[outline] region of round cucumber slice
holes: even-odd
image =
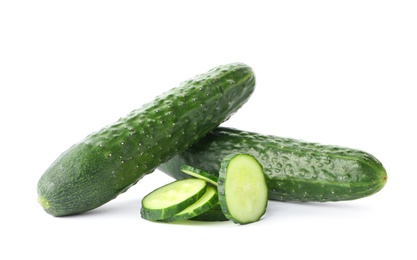
[[[141,217],[151,221],[156,221],[168,218],[180,212],[201,198],[206,193],[207,184],[204,180],[198,179],[186,179],[174,181],[159,188],[146,195],[142,200]]]
[[[218,186],[219,200],[222,209],[226,217],[235,223],[242,224],[246,224],[258,221],[263,216],[266,211],[268,200],[268,191],[262,166],[254,157],[248,154],[232,154],[224,158],[221,164]]]
[[[196,178],[202,179],[215,186],[217,186],[218,178],[217,176],[213,175],[202,170],[188,165],[184,165],[181,167],[181,171],[187,174]]]
[[[199,215],[205,212],[215,206],[218,202],[217,189],[212,186],[207,186],[205,194],[197,201],[185,209],[171,217],[161,220],[164,222],[170,222],[189,219]]]

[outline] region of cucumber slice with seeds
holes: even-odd
[[[266,211],[268,200],[268,189],[266,183],[262,165],[252,156],[248,154],[233,154],[225,157],[222,161],[220,169],[218,186],[219,200],[222,210],[227,218],[238,224],[246,224],[258,221],[263,216]]]
[[[142,200],[141,217],[151,221],[156,221],[168,218],[180,212],[201,198],[205,193],[208,185],[204,180],[198,179],[186,179],[174,181],[159,188],[146,195]]]
[[[196,202],[192,204],[188,207],[180,212],[174,215],[173,216],[162,220],[164,222],[170,222],[189,219],[193,217],[197,216],[201,214],[215,206],[218,202],[217,189],[212,186],[207,186],[205,194]]]
[[[196,178],[202,179],[215,186],[217,186],[218,178],[218,177],[212,174],[206,172],[200,169],[188,165],[184,165],[181,167],[181,171],[187,174]]]

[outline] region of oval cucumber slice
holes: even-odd
[[[193,177],[197,178],[202,179],[213,185],[217,187],[218,177],[212,174],[206,172],[200,169],[188,165],[184,165],[181,167],[181,171]]]
[[[217,189],[212,186],[207,186],[205,194],[197,201],[185,209],[169,218],[161,220],[164,222],[170,222],[189,219],[199,215],[209,210],[215,206],[218,202]]]
[[[268,196],[268,191],[262,166],[254,157],[248,154],[232,154],[224,158],[221,164],[218,186],[219,200],[222,210],[227,218],[238,224],[248,224],[259,220],[264,214],[267,208]]]
[[[204,180],[198,179],[186,179],[174,181],[159,188],[146,195],[142,200],[141,217],[148,220],[153,221],[162,220],[171,217],[180,212],[201,198],[206,193],[207,184]]]

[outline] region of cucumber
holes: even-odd
[[[187,165],[183,165],[182,167],[181,165],[181,171],[191,176],[204,180],[213,185],[217,187],[218,179],[218,177],[212,174],[206,172],[200,169]]]
[[[230,153],[247,153],[256,157],[263,167],[269,192],[269,199],[281,201],[337,201],[358,199],[374,194],[383,188],[387,180],[387,173],[380,161],[370,154],[360,150],[336,146],[313,143],[290,138],[285,138],[223,127],[219,127],[192,146],[158,167],[158,169],[177,179],[190,178],[180,170],[182,165],[186,164],[203,170],[211,174],[218,176],[222,159]]]
[[[219,173],[218,187],[219,201],[221,207],[226,217],[227,218],[238,224],[246,224],[256,222],[263,216],[266,211],[268,200],[268,191],[262,166],[259,163],[253,156],[246,154],[232,154],[227,156],[222,160]]]
[[[62,153],[41,176],[37,184],[38,201],[45,211],[54,216],[61,216],[82,213],[98,207],[115,198],[137,182],[146,175],[154,171],[158,165],[166,161],[179,152],[187,148],[230,117],[234,113],[245,103],[254,91],[255,83],[255,77],[251,68],[241,63],[234,63],[218,67],[187,81],[159,96],[153,101],[132,112],[115,122],[86,137]]]
[[[171,217],[185,209],[197,201],[206,193],[207,184],[204,180],[192,178],[194,179],[187,179],[174,181],[159,188],[151,192],[142,199],[141,216],[143,218],[152,221],[163,220]]]
[[[197,216],[209,210],[215,206],[218,202],[217,189],[210,185],[206,187],[206,191],[204,195],[197,201],[193,203],[183,210],[170,217],[168,217],[161,220],[164,222],[172,222],[182,220],[186,220]]]

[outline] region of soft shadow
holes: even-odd
[[[72,215],[59,217],[62,218],[81,218],[92,217],[90,216],[96,217],[101,216],[106,218],[109,217],[132,216],[136,218],[140,215],[141,199],[130,199],[132,200],[127,200],[111,201],[95,209],[83,213]]]
[[[306,217],[304,216],[325,215],[361,215],[369,211],[370,209],[364,205],[360,203],[356,203],[353,201],[325,202],[291,202],[269,201],[267,210],[264,218],[267,218],[281,216],[295,217],[299,216]]]
[[[141,219],[140,213],[141,203],[141,199],[130,199],[132,200],[115,201],[111,201],[104,205],[100,207],[90,211],[79,214],[59,217],[59,218],[72,219],[78,219],[94,217],[95,218],[119,218],[130,219],[134,218],[137,219]],[[151,222],[155,224],[166,225],[178,225],[197,226],[220,225],[229,225],[233,222],[229,221],[209,221],[187,220],[180,220],[182,221],[167,222],[169,223],[163,222],[153,221]]]

